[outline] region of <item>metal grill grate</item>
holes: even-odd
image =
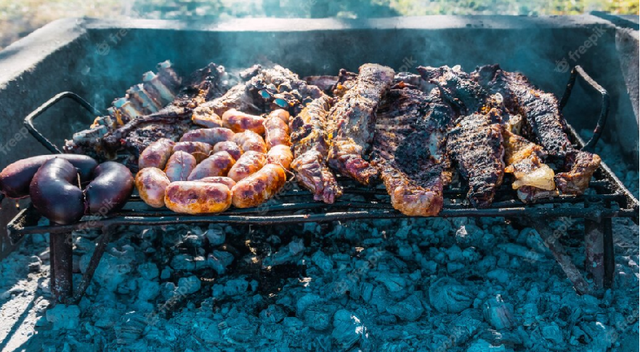
[[[135,194],[122,210],[104,217],[86,216],[77,224],[67,225],[39,225],[40,216],[31,205],[20,212],[8,225],[10,239],[14,243],[27,234],[48,232],[52,234],[51,245],[55,260],[70,255],[70,242],[65,240],[72,231],[94,228],[102,228],[104,233],[75,298],[79,299],[91,278],[109,238],[110,229],[119,225],[129,226],[133,225],[152,226],[187,223],[201,223],[256,224],[260,225],[339,221],[362,219],[402,218],[407,217],[394,209],[384,188],[367,188],[349,179],[339,177],[339,181],[344,187],[344,195],[332,205],[314,201],[310,192],[298,188],[292,180],[288,184],[288,189],[259,208],[231,209],[223,213],[214,215],[191,215],[177,214],[165,209],[154,209],[143,203]],[[550,219],[563,217],[584,218],[588,253],[591,248],[600,248],[604,253],[593,253],[594,263],[587,263],[595,277],[596,287],[609,286],[613,279],[613,243],[611,229],[611,217],[628,217],[638,223],[638,202],[624,186],[607,165],[603,162],[596,172],[588,190],[581,196],[562,196],[541,200],[534,204],[523,204],[508,185],[503,185],[498,191],[491,207],[484,209],[477,209],[471,206],[466,198],[467,188],[459,183],[451,185],[444,191],[445,205],[438,217],[501,217],[519,219],[536,227],[580,294],[590,292],[589,287],[558,243],[547,243],[548,232],[543,225]],[[561,108],[567,103],[578,75],[602,95],[602,108],[592,139],[585,143],[569,125],[569,137],[578,148],[592,149],[602,133],[608,115],[609,99],[607,92],[577,65],[572,71],[565,93],[561,101]],[[48,101],[25,118],[25,124],[34,137],[52,152],[59,153],[59,149],[54,145],[34,127],[33,120],[59,101],[65,98],[70,98],[92,113],[96,113],[95,109],[76,94],[64,91]],[[63,264],[58,263],[54,265],[53,286],[62,297],[67,297],[71,291],[69,263]],[[603,241],[598,246],[590,241]]]

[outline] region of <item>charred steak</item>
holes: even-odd
[[[380,172],[381,177],[390,196],[392,205],[404,214],[415,216],[433,216],[438,214],[443,206],[443,187],[451,181],[450,164],[445,152],[446,133],[453,121],[455,114],[452,108],[442,100],[439,90],[435,88],[427,94],[415,86],[407,84],[399,79],[397,84],[386,94],[378,111],[373,144],[372,163]]]
[[[333,107],[330,112],[329,120],[335,123],[335,130],[328,155],[329,164],[332,168],[345,175],[349,176],[366,185],[370,184],[377,175],[377,170],[370,165],[363,157],[364,153],[368,150],[374,134],[376,109],[383,95],[390,87],[394,77],[394,72],[391,68],[375,64],[365,64],[360,67],[358,77],[353,85]]]
[[[320,98],[316,99],[309,104],[290,122],[291,136],[293,148],[294,159],[291,165],[296,172],[298,182],[313,193],[315,200],[331,204],[342,194],[342,190],[336,180],[335,176],[328,166],[326,161],[329,146],[328,142],[327,121],[329,110],[333,102],[333,98],[323,94]]]
[[[601,160],[599,156],[583,151],[576,150],[571,143],[566,133],[566,123],[560,111],[557,99],[553,94],[543,92],[530,83],[526,77],[519,73],[506,72],[497,65],[486,65],[478,68],[471,76],[490,93],[499,93],[504,97],[505,105],[511,112],[520,114],[525,118],[526,124],[523,132],[524,136],[542,146],[553,162],[557,163],[561,172],[556,174],[556,183],[560,191],[567,194],[582,194],[587,187],[593,174],[598,167]]]

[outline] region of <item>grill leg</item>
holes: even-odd
[[[72,246],[71,233],[51,233],[50,238],[51,275],[51,290],[57,303],[63,303],[71,296],[73,287],[72,276]]]
[[[603,232],[604,258],[604,287],[608,289],[608,288],[612,288],[613,284],[615,269],[615,259],[613,238],[612,229],[612,218],[602,219]]]
[[[88,266],[86,271],[77,287],[75,294],[74,292],[72,303],[78,303],[81,299],[92,280],[92,278],[98,266],[108,244],[109,243],[112,230],[110,227],[104,227],[102,230],[102,235],[97,245],[91,258]]]
[[[585,270],[592,275],[594,284],[596,289],[599,290],[604,287],[604,275],[605,271],[604,264],[604,233],[602,223],[600,220],[595,220],[585,219],[585,247],[586,253],[585,266]]]
[[[566,275],[573,285],[576,291],[580,294],[590,294],[591,291],[587,282],[576,266],[572,263],[571,259],[563,247],[559,242],[559,238],[549,226],[541,221],[534,221],[530,223],[538,232],[541,236],[546,247],[550,250],[558,264],[559,264]]]

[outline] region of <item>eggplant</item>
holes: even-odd
[[[94,168],[97,166],[97,162],[92,158],[84,155],[68,154],[61,154],[57,155],[43,155],[22,159],[7,166],[0,174],[0,193],[4,193],[8,198],[23,198],[29,196],[29,186],[34,176],[40,167],[47,162],[55,158],[63,159],[71,163],[78,171],[82,182],[88,181]]]
[[[87,186],[84,192],[86,200],[86,212],[89,214],[98,214],[104,216],[110,212],[120,210],[128,200],[133,190],[134,184],[134,179],[129,169],[120,163],[109,161],[96,166],[92,175],[93,179]]]
[[[63,158],[51,158],[42,165],[33,176],[29,185],[31,200],[36,210],[51,221],[61,225],[71,224],[80,220],[84,213],[85,208],[84,203],[84,196],[82,190],[77,186],[78,172],[75,166],[69,161]]]

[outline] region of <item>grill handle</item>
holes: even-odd
[[[568,83],[567,83],[565,91],[560,102],[559,109],[560,107],[561,112],[569,100],[578,75],[590,86],[601,94],[601,110],[595,129],[594,127],[593,136],[583,145],[582,150],[588,151],[592,151],[600,138],[608,117],[610,104],[610,98],[607,90],[598,84],[592,77],[588,75],[580,65],[576,65],[571,71]]]
[[[96,116],[101,113],[97,110],[85,100],[75,93],[69,91],[65,91],[56,95],[41,105],[35,110],[25,117],[24,121],[24,125],[32,136],[38,140],[42,145],[54,154],[62,154],[61,150],[49,140],[39,131],[33,126],[33,121],[47,110],[60,101],[66,98],[70,99],[74,101]]]

